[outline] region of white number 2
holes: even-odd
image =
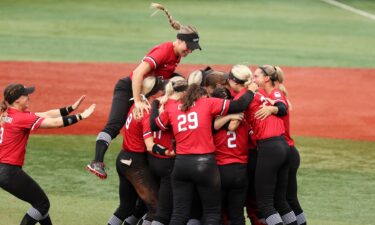
[[[228,148],[235,148],[237,147],[236,142],[236,133],[233,131],[228,131],[227,134],[228,137],[227,142]]]
[[[179,115],[177,118],[179,122],[178,125],[178,132],[182,131],[186,131],[188,129],[193,130],[191,129],[196,129],[198,126],[198,116],[196,112],[192,112],[188,114],[187,115],[187,116],[184,114]]]
[[[3,140],[4,128],[5,127],[0,127],[0,144],[1,144]]]

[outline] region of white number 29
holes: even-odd
[[[186,115],[184,114],[179,115],[177,118],[179,122],[178,125],[178,131],[185,131],[189,129],[192,130],[192,129],[196,129],[198,126],[198,116],[196,112],[192,112]]]

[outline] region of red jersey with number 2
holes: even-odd
[[[27,111],[22,112],[17,110],[13,108],[7,108],[7,115],[3,118],[3,122],[0,127],[0,163],[3,163],[12,165],[23,166],[28,138],[31,131],[37,130],[40,126],[44,119],[35,115],[34,113]]]
[[[173,131],[176,141],[176,154],[204,154],[213,153],[215,150],[215,146],[213,142],[212,129],[212,119],[218,115],[226,115],[230,101],[222,99],[202,97],[195,102],[193,106],[190,107],[188,111],[184,112],[180,110],[181,102],[171,99],[169,99],[165,105],[165,110],[156,118],[156,122],[161,129],[164,130],[168,128],[168,126],[172,126]]]
[[[239,163],[246,164],[248,161],[248,152],[249,146],[248,135],[250,127],[246,121],[242,121],[238,127],[235,131],[230,131],[226,129],[221,129],[213,133],[214,138],[214,142],[216,147],[215,153],[216,157],[217,165],[224,165],[234,163]]]

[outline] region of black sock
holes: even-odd
[[[31,217],[26,213],[21,222],[20,225],[35,225],[38,221],[34,219]]]
[[[39,221],[40,225],[52,225],[52,223],[49,214],[47,217]]]
[[[105,153],[107,150],[109,146],[109,143],[103,140],[97,140],[96,143],[96,150],[95,161],[103,162]]]

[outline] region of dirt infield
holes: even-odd
[[[375,83],[375,69],[319,68],[313,68],[283,67],[286,74],[286,84],[293,107],[291,120],[292,134],[296,136],[312,136],[333,138],[375,141],[375,93],[374,89]],[[71,104],[82,94],[86,94],[87,98],[83,107],[87,106],[91,103],[97,103],[97,108],[93,116],[79,125],[62,129],[42,130],[38,131],[39,134],[97,134],[103,127],[106,121],[111,101],[113,88],[118,79],[128,74],[137,65],[133,64],[89,63],[0,62],[0,80],[1,92],[6,84],[18,82],[28,85],[35,85],[37,90],[31,97],[31,111],[42,111],[53,108],[57,108]],[[195,69],[201,69],[207,65],[180,65],[177,71],[186,75]],[[228,71],[231,65],[211,65],[214,69]]]

